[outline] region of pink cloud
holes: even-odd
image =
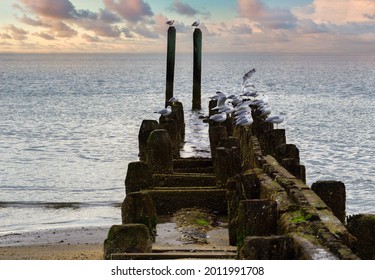
[[[13,35],[11,35],[13,39],[22,41],[27,39],[27,37],[26,35],[30,32],[23,30],[25,29],[19,28],[17,27],[12,24],[5,27],[5,29],[9,31]]]
[[[75,12],[75,8],[72,3],[68,0],[52,0],[54,1],[46,0],[17,0],[25,5],[27,10],[44,17],[64,19],[71,18],[73,17]]]
[[[104,3],[107,8],[108,9],[114,11],[125,19],[132,22],[136,22],[141,20],[145,17],[154,15],[151,8],[148,3],[147,3],[142,0],[103,0]]]
[[[258,23],[259,27],[263,28],[278,29],[293,29],[296,27],[296,23],[297,19],[288,9],[276,8],[271,8],[265,5],[262,1],[258,0],[238,0],[239,16],[247,18],[250,20]]]

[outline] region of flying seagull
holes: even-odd
[[[253,75],[256,71],[256,69],[254,68],[252,69],[246,73],[243,77],[243,86],[247,86],[245,85],[249,82],[248,81]]]
[[[165,23],[171,26],[174,24],[175,20],[169,20]]]
[[[200,21],[198,18],[197,20],[193,22],[192,26],[197,27],[199,26],[200,22]]]

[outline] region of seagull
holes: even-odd
[[[197,20],[193,22],[192,26],[197,27],[199,26],[200,22],[200,21],[198,18]]]
[[[243,83],[241,84],[245,85],[247,82],[253,75],[256,71],[256,69],[254,68],[252,69],[246,73],[243,77]]]
[[[168,116],[172,113],[172,109],[171,106],[167,106],[167,108],[162,109],[158,111],[153,112],[156,113],[163,115],[161,116]]]
[[[247,115],[242,118],[236,121],[236,125],[241,126],[249,126],[253,123],[253,119],[252,119],[251,115]]]
[[[175,20],[169,20],[165,23],[171,26],[174,24]]]
[[[265,119],[265,123],[266,122],[272,123],[277,125],[277,129],[278,128],[278,124],[282,123],[284,121],[284,117],[283,114],[281,114],[277,116],[268,117]]]
[[[170,102],[174,103],[178,102],[178,99],[175,97],[173,97],[169,99],[168,102]]]
[[[215,122],[221,123],[225,121],[227,118],[227,114],[224,112],[222,113],[212,115],[209,119],[214,121]]]

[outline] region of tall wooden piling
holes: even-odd
[[[194,54],[193,77],[193,94],[192,109],[195,110],[200,110],[201,108],[201,72],[202,50],[202,34],[201,29],[197,28],[194,30],[193,37]]]
[[[166,98],[165,103],[167,107],[167,103],[173,96],[174,77],[175,63],[175,57],[176,35],[176,30],[174,26],[170,26],[168,30],[167,49],[167,60],[166,81],[166,91],[165,96]]]

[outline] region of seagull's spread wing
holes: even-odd
[[[243,85],[245,85],[247,81],[248,80],[249,80],[256,71],[256,70],[254,67],[253,69],[246,73],[243,77]]]

